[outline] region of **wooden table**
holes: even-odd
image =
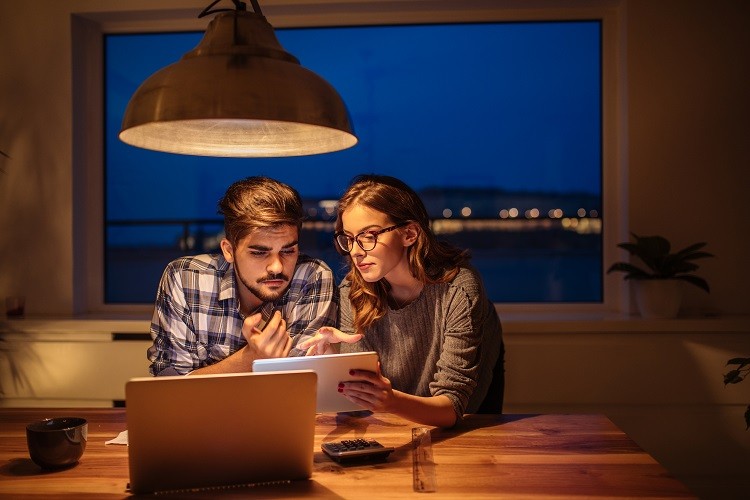
[[[391,415],[379,414],[358,417],[330,414],[317,415],[314,470],[311,480],[282,485],[190,494],[188,498],[407,498],[545,498],[583,497],[694,498],[688,490],[608,419],[601,415],[471,415],[455,429],[431,429],[432,452],[435,464],[437,491],[433,493],[414,492],[412,477],[412,423]],[[127,446],[104,444],[126,428],[125,409],[0,409],[0,496],[7,498],[125,498],[128,479]],[[44,472],[29,459],[25,437],[25,423],[45,417],[75,415],[89,420],[87,448],[78,466],[57,472]],[[355,437],[373,438],[396,449],[385,463],[343,466],[329,460],[320,450],[320,443]]]

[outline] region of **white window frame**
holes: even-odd
[[[466,0],[449,2],[437,0],[314,1],[294,0],[260,1],[265,16],[275,28],[320,26],[521,21],[598,20],[602,23],[602,192],[604,217],[602,245],[603,303],[571,303],[495,304],[502,314],[554,314],[567,313],[628,314],[630,305],[625,284],[621,277],[606,274],[607,265],[616,260],[617,242],[627,240],[627,210],[625,74],[624,37],[621,1],[546,0],[506,1]],[[155,8],[150,10],[111,10],[73,14],[71,19],[73,59],[73,224],[74,246],[74,313],[144,313],[152,311],[153,306],[145,304],[105,304],[104,298],[104,215],[103,38],[105,34],[183,31],[203,31],[212,17],[197,19],[200,8],[186,7],[167,11]]]

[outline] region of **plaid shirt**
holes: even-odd
[[[181,375],[222,360],[245,346],[247,342],[241,332],[244,316],[240,313],[233,266],[220,254],[204,254],[192,257],[182,257],[171,262],[164,271],[158,290],[151,326],[151,335],[155,342],[147,351],[152,375]],[[338,290],[331,270],[323,261],[300,254],[289,287],[279,300],[261,305],[262,320],[259,326],[261,330],[277,308],[287,322],[287,331],[294,341],[289,356],[303,356],[305,351],[295,348],[299,342],[313,335],[321,326],[336,325],[338,310]]]

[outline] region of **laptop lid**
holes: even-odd
[[[339,382],[351,380],[349,373],[350,369],[360,369],[372,371],[377,371],[378,363],[378,356],[376,352],[350,353],[281,358],[261,359],[253,361],[253,373],[289,370],[314,370],[317,374],[317,401],[316,406],[317,412],[338,412],[361,411],[363,408],[351,402],[337,390]]]
[[[316,388],[316,374],[311,371],[177,376],[132,379],[125,384],[130,484],[131,493],[151,493],[307,479],[312,473],[314,445]]]

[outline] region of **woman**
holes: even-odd
[[[352,371],[352,380],[339,384],[339,392],[368,410],[390,412],[422,424],[446,427],[452,426],[466,413],[478,413],[495,374],[496,393],[488,395],[501,401],[503,385],[503,347],[499,317],[486,295],[480,277],[469,265],[466,252],[437,240],[431,230],[425,206],[417,194],[400,180],[388,176],[363,175],[355,178],[339,202],[335,242],[340,253],[349,256],[350,269],[340,288],[340,330],[330,327],[321,328],[315,337],[299,345],[311,354],[333,352],[330,345],[339,343],[341,352],[377,351],[380,361],[380,372]]]

